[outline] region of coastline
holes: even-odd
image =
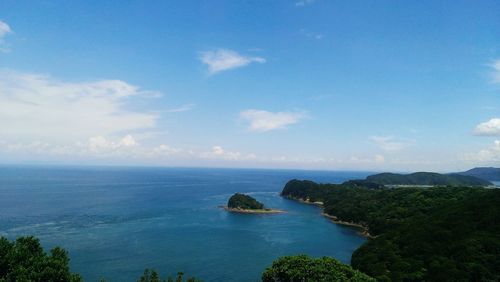
[[[361,235],[365,237],[371,238],[375,238],[375,236],[373,236],[369,233],[369,229],[365,226],[361,224],[353,222],[348,222],[340,220],[335,216],[327,214],[323,212],[322,211],[322,215],[329,219],[333,222],[340,225],[348,226],[357,228],[362,230],[359,232],[357,232]]]
[[[244,209],[234,208],[230,208],[226,206],[218,206],[229,212],[247,214],[278,214],[285,213],[287,212],[283,210],[273,209]]]
[[[334,215],[330,215],[322,211],[321,214],[325,217],[331,220],[333,223],[341,225],[353,227],[357,228],[361,230],[358,234],[365,237],[371,238],[375,238],[375,236],[373,236],[369,233],[369,229],[365,225],[358,223],[352,222],[348,222],[340,220],[335,216]],[[306,204],[320,206],[323,210],[324,206],[324,203],[320,201],[313,202],[308,199],[296,198],[288,196],[284,196],[285,198],[296,201]]]
[[[305,204],[314,205],[318,206],[323,207],[324,203],[320,201],[313,202],[308,199],[295,198],[289,197],[284,197],[292,200],[298,201]]]

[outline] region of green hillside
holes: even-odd
[[[427,172],[415,172],[417,173],[407,174],[383,173],[369,176],[365,179],[368,181],[385,185],[420,185],[443,186],[485,186],[492,185],[491,182],[472,176],[453,174],[443,174]]]
[[[491,181],[500,181],[500,168],[488,167],[476,167],[478,168],[474,168],[467,171],[458,173],[458,174],[463,175],[476,177],[484,180]]]

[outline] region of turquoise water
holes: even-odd
[[[337,183],[354,178],[362,178],[370,173],[279,170],[196,169],[166,168],[54,167],[24,167],[2,166],[0,170],[0,235],[13,239],[18,236],[35,235],[40,238],[43,245],[48,248],[59,245],[70,252],[72,270],[81,273],[86,281],[97,281],[103,277],[110,281],[135,281],[146,267],[157,269],[163,276],[181,271],[207,281],[258,281],[264,268],[279,256],[304,253],[313,256],[331,256],[349,264],[351,253],[365,241],[354,229],[333,224],[320,215],[318,207],[298,203],[278,197],[286,181],[294,178]],[[287,210],[288,214],[262,215],[231,214],[217,207],[226,203],[228,198],[235,192],[248,193],[269,207]]]

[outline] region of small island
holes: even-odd
[[[228,205],[223,208],[230,212],[244,213],[251,214],[269,214],[284,213],[284,211],[275,209],[271,209],[267,208],[261,203],[254,198],[250,196],[243,194],[239,193],[235,193],[228,201]]]

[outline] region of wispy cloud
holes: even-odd
[[[24,142],[17,142],[11,143],[0,141],[0,153],[29,156],[34,159],[41,156],[43,160],[77,160],[83,159],[118,160],[128,159],[132,158],[138,160],[160,160],[166,157],[171,157],[184,158],[194,155],[191,152],[164,144],[156,146],[145,146],[138,142],[136,138],[129,134],[122,137],[107,137],[99,135],[90,138],[85,142],[78,142],[71,144],[58,144],[40,141]]]
[[[6,23],[0,20],[0,38],[1,38],[5,36],[10,33],[12,33],[12,31],[9,25]]]
[[[301,7],[304,6],[312,4],[316,1],[314,0],[300,0],[296,2],[295,1],[295,6]]]
[[[377,154],[372,157],[363,157],[353,156],[347,161],[338,160],[341,162],[360,163],[379,163],[377,164],[383,163],[385,162],[385,158],[383,155]]]
[[[500,118],[493,118],[488,121],[479,124],[475,127],[474,132],[475,135],[488,136],[500,136]]]
[[[408,140],[399,140],[392,136],[371,136],[369,139],[383,150],[388,151],[399,151],[409,146],[412,142]]]
[[[5,22],[0,20],[0,52],[8,52],[9,50],[5,43],[5,39],[4,38],[9,34],[13,33],[13,32],[9,25]]]
[[[320,40],[324,38],[324,34],[319,33],[310,31],[306,29],[303,28],[299,30],[299,33],[303,35],[304,36],[318,40]]]
[[[285,128],[290,125],[297,123],[306,117],[305,113],[301,112],[271,112],[263,110],[248,109],[240,113],[240,118],[241,118],[249,122],[249,130],[257,132],[264,132],[279,129]]]
[[[500,83],[500,59],[496,59],[491,65],[492,69],[493,67],[492,78],[492,82],[495,83]]]
[[[199,60],[206,65],[207,65],[209,74],[215,74],[220,72],[242,67],[248,65],[252,63],[258,63],[262,64],[266,62],[266,58],[258,57],[244,56],[234,51],[226,49],[218,49],[216,50],[200,52]]]
[[[105,136],[119,134],[136,130],[142,130],[154,127],[158,116],[151,113],[129,110],[132,99],[141,99],[150,92],[142,91],[137,87],[121,80],[104,80],[85,82],[65,82],[46,75],[23,73],[0,69],[0,139],[5,140],[13,140],[26,142],[36,140],[46,142],[62,143],[67,142],[80,142],[94,136]]]
[[[176,108],[168,109],[164,112],[171,113],[184,112],[192,110],[194,107],[196,105],[191,103],[189,104],[182,105]]]

